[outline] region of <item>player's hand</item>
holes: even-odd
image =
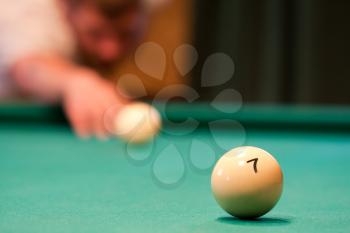
[[[114,85],[109,81],[103,79],[96,73],[88,71],[79,71],[72,75],[67,81],[62,93],[64,109],[72,127],[78,136],[85,138],[94,135],[102,139],[111,136],[106,127],[104,119],[104,114],[108,108],[113,107],[115,114],[119,108],[127,101],[119,96]]]

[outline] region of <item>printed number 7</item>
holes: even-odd
[[[258,158],[253,158],[255,159],[248,160],[247,163],[254,162],[253,164],[254,172],[257,173],[257,166]]]

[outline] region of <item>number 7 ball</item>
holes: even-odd
[[[256,218],[265,214],[273,208],[278,201],[282,192],[283,180],[283,175],[280,166],[274,157],[266,151],[256,147],[246,146],[232,149],[221,157],[216,164],[212,172],[211,181],[212,190],[215,198],[219,205],[228,213],[236,217],[244,219]]]

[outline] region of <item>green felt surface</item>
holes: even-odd
[[[284,172],[285,182],[281,200],[274,209],[260,220],[252,221],[244,221],[229,217],[214,201],[210,188],[210,170],[198,170],[191,161],[191,154],[201,151],[200,147],[191,151],[193,140],[200,141],[212,148],[217,158],[225,151],[215,143],[214,137],[227,146],[235,146],[242,143],[242,131],[229,127],[221,128],[214,132],[203,126],[189,133],[179,136],[187,128],[165,126],[165,130],[155,141],[153,150],[149,153],[129,154],[135,149],[116,139],[101,142],[94,139],[86,140],[77,139],[65,123],[33,121],[25,123],[23,118],[20,124],[14,120],[0,122],[0,232],[169,232],[333,232],[350,232],[350,131],[312,130],[258,128],[250,127],[246,129],[244,144],[261,147],[271,152],[278,159]],[[164,186],[155,178],[155,174],[162,174],[162,180],[172,180],[180,170],[186,173],[175,186]],[[166,151],[170,157],[182,156],[177,160],[163,160],[159,167],[156,162],[164,150],[170,146],[172,150]],[[204,112],[209,116],[212,112]]]

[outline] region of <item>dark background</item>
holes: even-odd
[[[350,104],[350,1],[286,0],[255,1],[239,0],[197,0],[194,5],[195,13],[195,47],[199,49],[199,65],[203,63],[206,57],[212,53],[221,52],[229,54],[235,62],[235,74],[233,79],[224,86],[209,88],[200,88],[200,65],[194,71],[194,85],[200,92],[203,100],[211,99],[224,88],[233,87],[242,94],[244,102],[272,103],[321,104]]]

